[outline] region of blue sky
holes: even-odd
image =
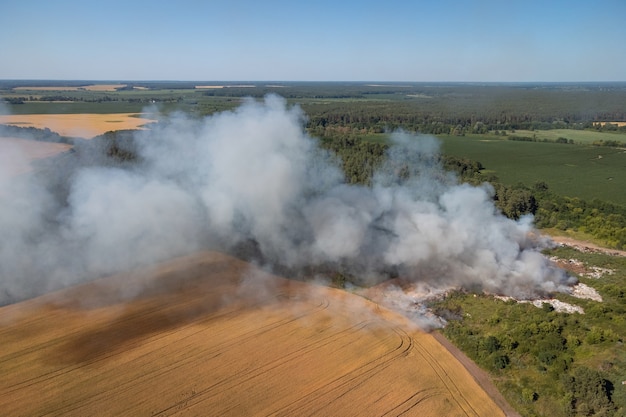
[[[0,79],[162,80],[371,81],[626,81],[626,0],[568,1],[469,0],[413,1],[326,1],[234,0],[120,1],[0,0]]]

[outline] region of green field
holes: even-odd
[[[26,114],[82,114],[91,113],[95,114],[118,113],[129,113],[140,112],[147,106],[141,103],[119,102],[112,101],[103,103],[93,102],[45,102],[30,102],[19,105],[15,105],[11,107],[11,114],[21,115]]]
[[[518,130],[510,134],[510,136],[514,136],[535,138],[539,141],[546,140],[551,141],[555,141],[560,138],[572,139],[577,144],[590,144],[601,141],[616,141],[626,143],[626,134],[622,133],[615,133],[599,132],[588,130],[560,129],[553,129],[551,130],[537,130],[533,131],[527,130]]]
[[[558,194],[586,199],[598,199],[626,206],[626,150],[622,149],[584,145],[574,145],[551,143],[511,141],[488,135],[467,135],[463,137],[445,135],[441,136],[443,152],[450,155],[468,158],[481,162],[487,170],[494,172],[504,184],[513,185],[520,182],[527,185],[532,185],[538,181],[542,181],[548,184],[549,188]]]
[[[168,113],[175,110],[197,114],[208,114],[218,111],[232,109],[241,102],[241,97],[217,97],[207,96],[205,91],[194,89],[146,89],[144,90],[97,91],[71,91],[9,90],[4,92],[0,91],[0,100],[23,99],[23,104],[15,104],[7,106],[7,110],[12,114],[48,114],[113,113],[140,112],[147,107],[155,106],[160,112]]]

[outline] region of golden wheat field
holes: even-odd
[[[0,172],[4,175],[10,176],[22,174],[33,170],[33,162],[53,156],[70,150],[72,146],[68,144],[35,141],[11,137],[4,137],[0,136]]]
[[[254,416],[258,415],[381,416],[504,416],[502,412],[457,360],[430,335],[412,326],[407,320],[357,296],[335,289],[283,279],[263,272],[242,261],[214,252],[202,252],[149,268],[110,277],[0,309],[0,409],[3,415],[133,415]]]
[[[604,121],[602,122],[596,122],[595,121],[594,126],[602,126],[608,124],[612,124],[618,126],[616,127],[621,127],[626,126],[626,122],[618,121]]]
[[[17,115],[0,115],[0,124],[12,125],[22,127],[33,127],[41,129],[47,128],[63,136],[76,137],[80,137],[89,139],[102,134],[108,131],[132,129],[139,129],[146,124],[156,121],[151,119],[145,118],[136,113],[115,113],[113,114],[39,114]]]

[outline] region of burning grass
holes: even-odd
[[[170,261],[158,267],[112,277],[0,309],[0,340],[4,349],[0,355],[1,390],[0,407],[5,415],[136,415],[140,414],[165,415],[188,413],[199,415],[390,415],[503,416],[502,412],[473,379],[466,369],[430,335],[419,331],[406,320],[359,297],[338,290],[285,280],[262,272],[241,261],[217,253],[207,252]]]
[[[47,128],[63,136],[90,138],[100,135],[108,131],[132,129],[140,129],[145,125],[154,121],[154,120],[142,117],[136,113],[116,113],[114,114],[39,114],[17,115],[0,115],[0,124],[14,125],[21,127],[33,127],[41,129]]]

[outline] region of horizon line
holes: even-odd
[[[442,84],[446,83],[467,84],[546,84],[577,84],[600,83],[626,83],[626,79],[622,80],[616,80],[560,81],[544,81],[540,80],[530,81],[504,81],[470,80],[407,80],[394,81],[386,80],[280,80],[249,79],[231,80],[207,79],[191,79],[187,80],[179,79],[116,79],[78,78],[74,79],[66,78],[0,78],[0,82],[48,82],[52,81],[59,82],[123,82],[127,83],[138,82],[152,82],[159,83],[163,82],[182,83],[204,83],[209,82],[234,84],[235,83],[353,83],[351,84],[372,83],[403,84],[410,83],[420,84],[427,83],[437,83]]]

